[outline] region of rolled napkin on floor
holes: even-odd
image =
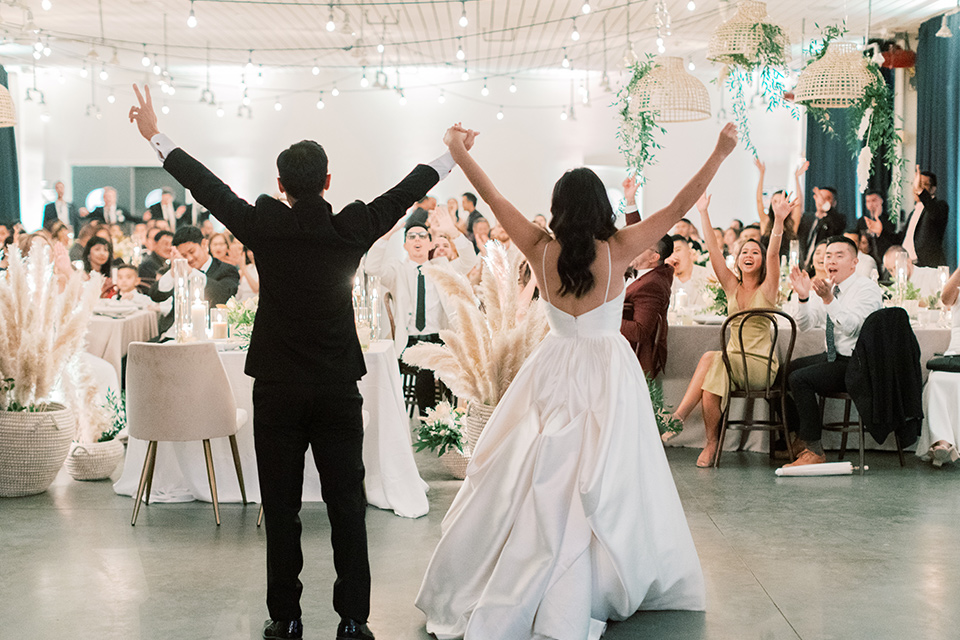
[[[852,475],[853,471],[853,466],[851,462],[847,461],[843,462],[827,463],[805,465],[797,467],[784,467],[776,469],[775,473],[779,477],[802,477],[844,475]]]

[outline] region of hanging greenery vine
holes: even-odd
[[[720,76],[721,82],[725,82],[733,96],[732,108],[740,139],[752,154],[757,158],[757,151],[751,140],[749,128],[748,108],[745,91],[745,87],[752,84],[754,71],[758,71],[760,92],[767,104],[766,110],[771,111],[778,107],[787,108],[795,119],[799,119],[799,113],[795,107],[783,99],[786,88],[788,45],[789,41],[783,29],[777,25],[765,22],[759,22],[752,25],[758,44],[756,50],[750,54],[726,54],[722,60],[727,63]]]
[[[655,164],[654,150],[661,148],[654,137],[656,133],[665,133],[665,129],[656,122],[658,113],[654,111],[641,111],[631,108],[631,97],[639,83],[655,66],[652,56],[647,55],[646,59],[635,62],[630,66],[631,80],[617,93],[617,103],[620,123],[618,132],[619,150],[625,159],[627,167],[633,172],[639,185],[644,184],[645,178],[642,170],[647,166]]]
[[[897,117],[894,111],[894,93],[883,77],[878,64],[871,58],[865,58],[866,66],[871,78],[861,97],[849,107],[849,121],[851,125],[844,134],[844,138],[853,158],[857,160],[857,179],[861,193],[865,191],[873,171],[873,158],[879,155],[891,171],[891,182],[888,194],[888,214],[891,220],[898,223],[902,197],[902,174],[905,164],[905,159],[902,154],[900,132],[897,126]],[[811,56],[804,68],[821,59],[832,41],[844,36],[847,32],[845,24],[826,26],[822,31],[821,40],[811,42],[810,52]],[[813,116],[827,134],[839,139],[840,135],[834,127],[827,109],[806,105],[807,112]]]

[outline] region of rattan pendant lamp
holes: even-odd
[[[656,58],[655,65],[637,84],[630,96],[631,108],[637,111],[655,112],[657,123],[692,122],[711,118],[710,102],[707,89],[701,81],[687,72],[680,57],[665,56]]]
[[[12,97],[6,87],[0,84],[0,128],[11,127],[15,126],[16,120]]]
[[[795,101],[799,104],[819,108],[848,108],[861,99],[867,86],[872,82],[873,78],[868,69],[867,60],[854,43],[844,42],[831,42],[822,58],[811,64],[800,74],[795,91]]]
[[[708,46],[708,60],[724,64],[739,64],[744,59],[755,60],[762,41],[762,29],[756,26],[763,24],[771,24],[768,19],[766,3],[753,0],[740,0],[737,5],[737,12],[732,18],[719,26],[712,34]],[[785,62],[790,59],[790,44],[785,29],[778,27],[779,33],[778,38],[783,47]]]

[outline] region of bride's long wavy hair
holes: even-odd
[[[593,171],[587,168],[578,168],[566,172],[556,183],[553,191],[551,207],[552,218],[550,226],[561,247],[557,265],[561,285],[559,291],[561,295],[572,294],[579,298],[590,292],[596,283],[590,268],[596,256],[595,240],[605,241],[616,233],[615,216],[602,181]]]

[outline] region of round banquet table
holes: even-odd
[[[364,354],[367,373],[358,383],[363,400],[363,410],[369,414],[364,436],[363,459],[366,471],[365,488],[369,505],[394,511],[398,516],[416,518],[428,513],[427,485],[420,477],[414,460],[409,420],[403,400],[401,379],[392,341],[373,342]],[[201,442],[159,442],[150,501],[155,502],[211,501]],[[260,502],[260,494],[253,434],[252,379],[243,373],[246,351],[222,351],[220,355],[229,379],[238,407],[247,411],[248,419],[236,434],[248,501]],[[211,440],[219,502],[241,502],[241,497],[228,438]],[[117,494],[132,496],[136,494],[147,446],[145,441],[130,438],[122,476],[113,487]],[[303,501],[322,502],[319,479],[312,454],[308,448],[305,463]]]
[[[668,356],[665,370],[660,377],[665,405],[675,408],[680,402],[701,357],[706,351],[721,349],[721,325],[676,325],[670,324],[668,331]],[[945,351],[950,342],[950,330],[937,327],[913,327],[921,349],[921,365],[938,353]],[[694,447],[701,448],[706,444],[702,416],[699,405],[685,421],[683,432],[668,442],[668,446]],[[798,332],[793,354],[793,359],[825,352],[825,330],[821,328]],[[724,451],[736,450],[742,446],[743,450],[768,452],[769,448],[769,436],[763,431],[748,432],[742,444],[740,433],[730,431],[725,441]],[[826,421],[842,420],[843,402],[831,399],[826,406]],[[840,433],[824,432],[823,443],[827,449],[839,449]],[[890,437],[881,446],[868,436],[865,444],[866,448],[896,450],[894,438]],[[731,416],[743,416],[743,401],[735,398],[730,404]],[[755,414],[758,418],[767,416],[767,402],[756,402]],[[781,330],[781,341],[777,348],[782,364],[788,341]],[[856,409],[854,404],[850,418],[856,420]],[[856,435],[848,446],[856,447]],[[923,375],[926,382],[927,370],[922,366]]]
[[[118,378],[122,377],[122,359],[127,353],[128,345],[132,342],[146,342],[158,335],[158,327],[157,312],[143,308],[123,318],[117,318],[94,314],[91,318],[87,334],[87,351],[111,364],[116,371]]]

